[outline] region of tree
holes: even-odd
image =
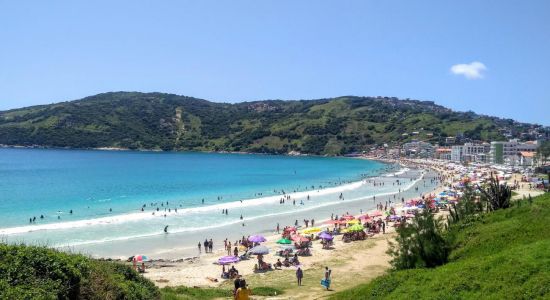
[[[441,218],[436,218],[427,207],[422,212],[416,215],[413,219],[412,223],[406,223],[397,229],[398,235],[396,239],[396,243],[390,243],[390,248],[388,252],[393,258],[391,262],[392,266],[396,269],[408,269],[424,267],[432,268],[447,263],[450,250],[450,244],[444,236],[442,222]]]
[[[537,159],[541,162],[542,166],[546,164],[546,162],[550,156],[550,141],[545,141],[547,142],[543,142],[538,148],[536,154]]]

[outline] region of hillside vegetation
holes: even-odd
[[[481,215],[479,221],[464,224],[456,239],[455,248],[451,253],[449,263],[435,268],[423,268],[395,271],[352,289],[334,294],[333,299],[550,299],[550,231],[547,227],[550,221],[550,193],[538,197],[531,205],[524,201],[520,206]]]
[[[43,247],[0,244],[0,299],[151,299],[160,299],[160,293],[153,283],[138,274],[129,267],[118,263],[93,260],[83,256],[65,253]]]
[[[400,100],[395,98],[353,97],[300,101],[261,101],[232,104],[216,103],[194,98],[169,94],[153,93],[115,92],[96,95],[80,100],[18,109],[0,112],[0,144],[9,145],[85,148],[113,147],[135,149],[214,151],[240,151],[264,153],[285,153],[296,151],[303,153],[337,155],[366,150],[370,145],[386,143],[395,144],[416,138],[433,142],[443,142],[445,137],[460,134],[475,140],[501,139],[503,131],[517,135],[531,125],[518,123],[513,121],[467,113],[454,112],[428,101]]]

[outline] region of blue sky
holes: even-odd
[[[481,113],[550,125],[550,1],[264,1],[0,1],[0,110],[76,99],[106,91],[154,91],[174,93],[223,102],[269,99],[313,99],[344,95],[383,96],[428,100],[461,111],[470,110]]]

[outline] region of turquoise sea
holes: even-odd
[[[224,230],[238,235],[252,230],[261,231],[273,227],[276,221],[295,218],[304,215],[317,216],[322,210],[324,214],[341,204],[340,193],[344,194],[347,204],[374,196],[396,192],[395,177],[384,177],[386,173],[397,172],[396,167],[375,161],[347,158],[301,157],[238,154],[65,150],[2,148],[0,152],[0,238],[8,241],[45,244],[56,247],[65,247],[102,256],[125,256],[128,247],[140,245],[148,251],[159,255],[196,244],[198,237],[219,234]],[[368,184],[365,178],[378,178],[379,182],[386,181],[388,185],[376,186]],[[291,199],[279,204],[283,193],[290,194]],[[412,182],[416,175],[408,173],[407,180]],[[162,231],[168,225],[169,236]],[[227,214],[221,214],[227,208]]]

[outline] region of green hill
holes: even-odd
[[[526,202],[520,206],[484,215],[481,220],[461,230],[458,235],[456,247],[453,251],[449,263],[433,269],[416,269],[401,271],[393,271],[366,284],[335,294],[333,299],[550,299],[550,231],[547,226],[550,222],[550,194],[548,193],[535,199],[534,203],[530,205]]]
[[[264,153],[285,153],[296,151],[303,153],[337,155],[362,151],[375,144],[389,143],[393,144],[405,142],[414,138],[434,142],[443,142],[446,136],[462,135],[466,138],[477,140],[501,139],[504,132],[517,136],[533,125],[518,123],[514,121],[468,113],[455,112],[431,102],[378,97],[344,97],[329,99],[293,101],[270,100],[232,104],[216,103],[194,98],[169,94],[154,93],[114,92],[88,97],[81,100],[18,109],[0,112],[0,144],[9,145],[85,148],[113,147],[133,149],[216,151],[240,151]]]
[[[119,263],[93,260],[81,255],[69,254],[42,247],[0,244],[0,299],[151,299],[160,299],[160,293],[153,283],[139,275],[129,267]]]

